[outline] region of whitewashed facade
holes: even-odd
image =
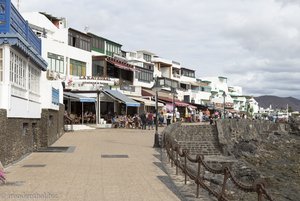
[[[72,59],[80,62],[84,63],[86,68],[85,72],[85,76],[92,76],[92,52],[77,48],[69,45],[69,39],[68,35],[69,33],[69,29],[65,19],[61,18],[57,19],[59,24],[56,26],[43,14],[36,12],[32,12],[30,13],[23,13],[24,17],[29,23],[33,29],[36,34],[41,36],[42,44],[42,57],[47,61],[49,65],[47,74],[48,78],[53,79],[59,79],[63,80],[68,79],[77,79],[80,77],[77,75],[73,75],[70,71],[70,64]],[[43,32],[40,31],[43,30]]]

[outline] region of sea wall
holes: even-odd
[[[8,118],[6,110],[0,108],[0,123],[1,127],[0,132],[0,160],[3,165],[7,165],[16,161],[20,159],[30,153],[40,148],[49,146],[62,136],[64,132],[63,127],[63,123],[64,105],[60,105],[59,111],[44,109],[42,110],[41,119],[19,118]]]

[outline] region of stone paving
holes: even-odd
[[[163,170],[161,162],[161,158],[159,150],[152,148],[154,136],[154,130],[121,129],[97,129],[91,130],[78,131],[65,133],[53,146],[58,147],[72,147],[65,152],[61,152],[57,149],[47,150],[50,152],[36,152],[29,155],[22,160],[6,168],[7,178],[7,185],[0,185],[0,200],[10,201],[11,200],[45,200],[96,201],[101,200],[105,201],[124,200],[168,201],[183,200],[180,196],[169,176]],[[100,157],[105,154],[107,157]]]

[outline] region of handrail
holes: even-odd
[[[250,185],[246,185],[239,181],[234,176],[228,166],[222,165],[222,169],[217,169],[210,167],[204,160],[204,156],[199,154],[194,159],[189,155],[189,151],[186,149],[181,149],[180,145],[175,141],[165,136],[165,148],[168,156],[173,168],[173,162],[176,167],[176,174],[178,174],[178,168],[180,168],[184,174],[185,178],[185,185],[187,182],[187,175],[191,179],[196,183],[197,187],[196,197],[199,198],[199,188],[200,186],[206,190],[220,201],[229,201],[225,194],[226,188],[226,184],[229,178],[236,187],[245,192],[256,192],[258,197],[258,201],[263,201],[263,197],[265,200],[274,201],[268,193],[263,182],[257,181]],[[204,174],[202,177],[200,173],[203,166],[205,170],[206,170],[214,174],[224,175],[223,182],[221,186],[221,190],[222,191],[218,192],[213,189],[204,182]],[[194,163],[198,163],[197,174],[193,174],[189,169],[187,165],[187,161]],[[183,163],[179,157],[184,158]]]

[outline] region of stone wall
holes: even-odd
[[[41,126],[40,143],[41,147],[45,147],[49,146],[54,143],[57,139],[59,139],[64,132],[63,127],[65,126],[63,125],[64,119],[63,121],[64,113],[64,105],[60,105],[60,107],[59,111],[44,109],[42,110],[41,121]]]
[[[290,118],[289,121],[290,129],[290,133],[296,135],[300,136],[300,117],[292,117],[294,118]]]
[[[234,146],[240,142],[247,142],[252,141],[259,142],[263,139],[267,138],[270,133],[287,133],[289,130],[289,125],[282,123],[276,123],[268,121],[250,120],[242,119],[238,120],[234,119],[227,119],[223,120],[217,120],[216,125],[205,125],[193,124],[177,123],[169,125],[163,132],[165,136],[177,141],[181,146],[183,148],[189,149],[191,154],[218,155],[222,153],[222,155],[233,155],[230,153]]]
[[[171,137],[171,139],[176,140],[176,142],[180,145],[182,149],[188,149],[190,153],[190,154],[195,155],[199,154],[208,155],[219,155],[221,154],[219,148],[217,132],[216,127],[211,125],[203,125],[184,123],[175,123],[177,124],[172,124],[165,129],[164,132],[165,133],[167,137]]]
[[[7,118],[7,113],[5,109],[0,109],[0,123],[1,127],[0,132],[0,159],[3,165],[7,165],[16,161],[20,159],[26,155],[32,152],[41,147],[45,147],[49,146],[59,139],[64,132],[63,129],[63,123],[64,105],[60,105],[60,109],[59,111],[43,109],[40,119],[16,118]]]
[[[210,138],[211,134],[202,135],[201,133],[206,130],[206,126],[200,125],[171,125],[166,128],[163,133],[166,138],[170,138],[193,151],[197,146],[198,142],[201,148],[201,144],[210,139],[213,141],[218,140],[218,146],[222,151],[222,155],[228,155],[220,157],[210,156],[204,158],[215,158],[219,163],[221,158],[235,158],[234,162],[231,166],[231,170],[238,181],[247,184],[251,184],[258,179],[264,181],[265,186],[272,197],[279,201],[299,200],[300,194],[300,159],[299,155],[300,151],[300,121],[296,120],[289,122],[289,124],[269,122],[269,121],[225,119],[216,121],[215,130],[217,138]],[[239,196],[245,196],[232,189],[230,191]],[[212,178],[215,182],[222,182],[222,179]],[[250,201],[249,197],[243,197]],[[205,150],[202,146],[202,151]]]
[[[230,150],[233,150],[234,145],[239,142],[247,142],[252,141],[259,142],[263,139],[267,138],[270,133],[287,133],[289,130],[289,125],[282,123],[275,123],[270,121],[260,120],[256,120],[238,119],[240,120],[232,119],[227,119],[223,120],[217,120],[216,123],[219,142],[220,147],[224,155],[230,155]]]
[[[5,155],[7,147],[8,146],[4,146],[7,144],[6,139],[7,141],[6,134],[7,120],[6,116],[7,116],[6,110],[2,109],[0,109],[0,127],[1,125],[0,134],[0,160],[4,166],[5,157],[6,159]]]

